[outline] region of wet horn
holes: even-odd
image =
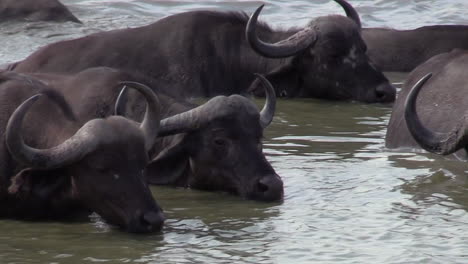
[[[127,86],[124,86],[121,90],[116,100],[116,102],[114,108],[114,115],[124,116],[125,112],[125,106],[127,102],[128,97],[127,92]]]
[[[276,105],[276,96],[275,91],[272,85],[271,84],[263,75],[259,74],[255,74],[257,78],[262,84],[265,89],[266,99],[265,105],[264,106],[260,112],[260,121],[262,128],[266,128],[272,121],[275,113]]]
[[[160,130],[157,136],[165,136],[195,130],[215,119],[224,116],[226,116],[239,111],[239,107],[243,108],[247,102],[250,103],[247,98],[239,95],[232,95],[228,97],[224,96],[214,97],[204,104],[190,110],[161,120]],[[270,124],[274,115],[276,104],[276,99],[275,92],[272,86],[264,76],[258,75],[257,76],[266,89],[266,104],[260,112],[260,125],[264,128]]]
[[[343,8],[348,18],[352,19],[358,26],[360,30],[361,28],[362,30],[362,26],[359,15],[355,9],[354,10],[353,6],[346,1],[344,0],[333,0],[337,3]]]
[[[422,124],[416,110],[416,99],[420,90],[424,84],[433,74],[429,73],[419,80],[412,88],[409,93],[405,103],[405,117],[407,126],[414,139],[421,147],[430,152],[445,155],[450,154],[464,147],[468,144],[468,136],[465,118],[451,131],[447,133],[432,132]]]
[[[94,136],[90,135],[89,130],[95,123],[89,122],[79,130],[77,131],[75,135],[59,145],[48,149],[39,149],[33,148],[25,144],[22,135],[22,125],[24,117],[30,108],[43,94],[38,94],[23,102],[14,112],[9,119],[6,129],[6,143],[10,153],[17,161],[37,169],[49,169],[61,167],[80,159],[89,152],[93,151],[97,144]]]
[[[145,137],[145,146],[148,151],[153,145],[157,137],[160,124],[161,113],[160,112],[160,105],[159,100],[157,96],[151,88],[141,83],[128,81],[124,81],[119,83],[137,90],[139,92],[145,97],[147,103],[145,115],[141,124],[140,129],[142,130]],[[115,108],[117,109],[121,108],[119,102],[125,93],[126,87],[124,87],[121,92],[117,100]]]
[[[246,38],[249,44],[252,48],[256,52],[261,55],[270,58],[282,58],[292,56],[302,51],[312,45],[315,41],[317,37],[315,30],[311,27],[307,27],[284,40],[274,43],[267,43],[259,39],[256,32],[257,30],[257,23],[258,17],[264,5],[261,5],[252,15],[249,20],[246,27]]]
[[[203,124],[207,123],[211,118],[211,114],[217,110],[212,109],[210,113],[210,106],[216,106],[216,103],[212,103],[219,100],[218,99],[222,97],[215,97],[206,103],[188,111],[166,118],[161,120],[160,129],[158,136],[163,136],[181,133],[199,128]]]

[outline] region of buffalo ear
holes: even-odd
[[[8,193],[11,194],[15,194],[28,193],[31,191],[32,187],[32,181],[30,175],[34,174],[34,170],[30,168],[27,168],[22,170],[17,174],[13,177],[12,177],[10,186],[8,188]]]
[[[146,178],[148,183],[158,185],[171,185],[188,187],[188,176],[190,172],[189,156],[189,152],[187,147],[185,135],[177,135],[171,139],[174,139],[173,144],[166,148],[153,159],[146,167]]]
[[[265,76],[271,83],[275,90],[277,97],[294,97],[298,95],[300,85],[299,80],[300,80],[298,71],[293,62],[288,63],[288,64],[280,66],[265,74]],[[250,87],[249,90],[253,90],[253,95],[265,97],[265,90],[260,88],[259,82],[255,80],[251,85],[257,87]]]
[[[61,189],[64,185],[69,184],[69,177],[64,176],[62,171],[50,171],[38,170],[30,168],[27,168],[22,170],[13,177],[12,177],[10,186],[8,188],[8,193],[16,195],[20,197],[33,197],[37,198],[46,199],[55,192]]]

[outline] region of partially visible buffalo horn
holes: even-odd
[[[274,89],[270,82],[262,75],[260,74],[255,74],[260,81],[264,87],[265,88],[266,100],[265,104],[260,113],[260,123],[262,127],[262,128],[266,128],[272,121],[275,113],[276,105],[276,94]]]
[[[216,105],[220,102],[218,100],[224,96],[218,96],[211,99],[206,103],[188,111],[181,113],[175,115],[161,120],[160,126],[160,130],[157,136],[164,136],[187,132],[198,128],[205,124],[211,120],[209,112],[214,112],[210,109],[212,105]]]
[[[426,150],[437,154],[448,155],[464,147],[468,144],[468,129],[466,119],[466,117],[462,118],[461,122],[459,122],[455,129],[447,133],[432,132],[422,124],[416,110],[416,99],[420,90],[426,81],[431,78],[432,74],[431,72],[419,80],[411,89],[405,102],[405,117],[407,126],[414,139],[420,146]]]
[[[114,115],[124,116],[125,112],[125,106],[127,102],[127,86],[124,86],[121,90],[116,100],[116,102],[114,108]]]
[[[6,143],[10,153],[16,160],[28,166],[38,169],[51,169],[70,164],[80,159],[85,155],[94,150],[97,145],[97,141],[95,137],[88,132],[96,124],[93,122],[89,122],[79,130],[69,139],[57,146],[47,149],[38,149],[27,146],[24,142],[22,135],[22,125],[24,117],[30,108],[42,94],[38,94],[23,102],[14,112],[9,119],[6,129]]]
[[[159,99],[151,88],[141,83],[129,81],[124,81],[119,83],[135,89],[142,94],[145,98],[147,103],[145,115],[140,127],[145,137],[145,144],[146,150],[151,149],[157,137],[160,124],[161,115]],[[121,92],[117,100],[115,109],[121,108],[119,106],[119,102],[122,96],[125,92],[126,87],[124,87]]]
[[[344,0],[333,0],[336,2],[343,8],[348,18],[352,19],[357,25],[360,28],[358,29],[362,29],[362,26],[359,15],[355,9],[353,8],[351,4]]]
[[[292,56],[304,50],[312,45],[315,41],[317,37],[314,29],[310,27],[307,27],[284,40],[274,43],[266,43],[259,39],[256,33],[258,17],[264,5],[261,5],[252,15],[249,20],[246,27],[246,38],[252,49],[261,55],[266,57],[273,58],[282,58]]]

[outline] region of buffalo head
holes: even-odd
[[[158,128],[160,118],[158,100],[151,90],[136,87],[146,98],[148,105],[145,117],[141,125],[131,120],[118,116],[112,116],[105,119],[94,119],[72,129],[72,136],[57,146],[47,149],[39,149],[28,145],[24,140],[22,134],[23,119],[35,102],[40,98],[42,94],[35,95],[22,103],[14,112],[10,118],[6,130],[6,144],[13,158],[25,168],[14,178],[23,177],[47,177],[47,174],[60,175],[68,180],[72,197],[87,208],[98,213],[108,222],[122,227],[131,232],[148,232],[161,230],[164,219],[162,211],[153,198],[144,178],[144,170],[148,160],[148,149],[153,145]],[[60,135],[67,127],[62,127],[56,135]],[[44,189],[38,192],[45,194]],[[62,107],[60,103],[55,102]]]
[[[224,191],[237,194],[244,198],[265,201],[280,201],[283,197],[283,182],[266,159],[262,151],[262,141],[263,131],[271,122],[275,113],[276,97],[273,87],[263,76],[259,76],[260,81],[266,89],[267,100],[265,105],[260,112],[254,103],[241,95],[217,96],[200,106],[190,110],[162,120],[158,136],[167,143],[165,149],[160,152],[147,167],[148,179],[151,184],[170,184],[190,186],[198,189]],[[164,137],[172,134],[172,137]]]
[[[292,32],[290,36],[274,43],[270,43],[260,40],[256,33],[257,20],[263,5],[254,12],[247,23],[246,32],[247,41],[255,52],[265,57],[272,58],[288,58],[286,63],[278,67],[266,75],[275,85],[282,95],[287,96],[313,97],[340,100],[354,100],[366,102],[391,102],[395,100],[396,90],[389,82],[381,71],[377,70],[369,60],[366,51],[366,45],[361,36],[361,23],[357,13],[350,4],[343,0],[334,0],[343,7],[348,17],[334,15],[318,17],[301,30]]]

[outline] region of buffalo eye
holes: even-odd
[[[348,52],[349,54],[349,47],[348,47],[344,45],[330,45],[328,48],[328,52],[327,52],[329,57],[334,59],[338,59],[347,55]]]
[[[110,169],[108,168],[102,167],[98,167],[100,168],[96,168],[97,172],[98,172],[102,174],[108,174],[110,173]]]
[[[215,138],[213,141],[214,144],[219,147],[225,147],[228,143],[226,139],[220,138]]]
[[[363,48],[362,49],[363,53],[367,53],[367,45],[363,45]]]
[[[340,51],[335,51],[331,53],[330,54],[330,58],[334,60],[339,60],[347,55],[345,54],[347,53]]]

